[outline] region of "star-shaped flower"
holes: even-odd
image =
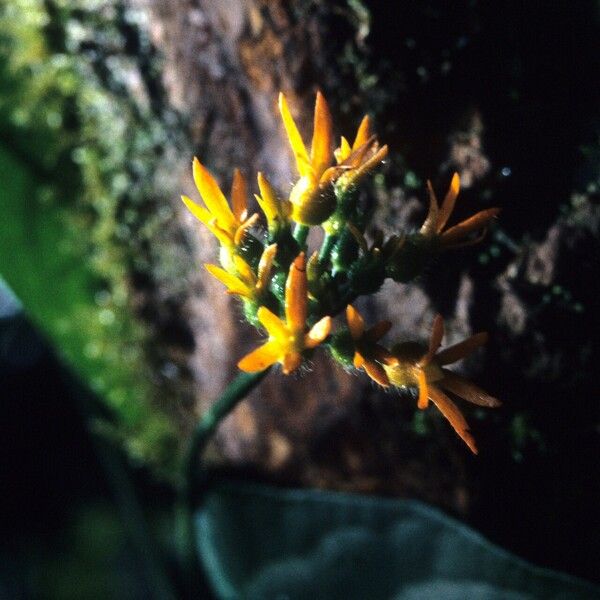
[[[235,275],[213,264],[205,264],[205,268],[216,278],[227,287],[227,293],[241,296],[250,300],[260,300],[268,286],[270,278],[273,263],[277,249],[277,244],[272,244],[266,247],[261,256],[256,275],[246,260],[237,255],[233,255],[233,262],[236,269]]]
[[[352,147],[345,137],[341,136],[341,144],[334,152],[337,164],[345,168],[336,181],[337,186],[347,188],[358,183],[360,179],[386,158],[388,151],[387,144],[380,148],[375,135],[372,135],[371,130],[370,118],[366,114],[361,122]]]
[[[198,159],[194,157],[193,164],[193,173],[194,181],[206,207],[201,206],[186,196],[182,196],[183,202],[196,218],[200,220],[217,238],[223,247],[233,249],[242,243],[245,232],[256,223],[258,217],[257,213],[248,218],[247,203],[247,191],[246,180],[239,170],[235,168],[231,191],[231,208],[219,186],[207,169],[202,165]]]
[[[333,138],[331,114],[327,103],[321,92],[317,92],[314,114],[313,137],[309,154],[295,122],[291,115],[287,101],[282,92],[279,96],[279,107],[283,122],[296,162],[297,168],[300,178],[291,190],[290,199],[292,206],[292,217],[296,222],[306,225],[317,225],[323,222],[335,208],[335,198],[330,185],[340,171],[338,167],[332,167],[333,154],[332,147]]]
[[[443,317],[436,315],[428,348],[416,342],[401,343],[393,347],[391,352],[395,359],[395,363],[382,365],[390,381],[395,387],[418,387],[418,408],[423,409],[427,408],[429,400],[433,402],[474,454],[477,449],[466,420],[456,405],[442,390],[448,391],[474,404],[486,407],[496,407],[501,404],[498,400],[464,378],[442,367],[453,363],[469,355],[487,341],[487,333],[478,333],[457,344],[438,352],[444,333]]]
[[[480,211],[456,225],[445,230],[444,229],[453,211],[460,188],[460,179],[458,173],[454,173],[449,189],[440,208],[430,180],[427,183],[430,203],[427,217],[420,230],[421,234],[427,237],[439,236],[440,242],[443,249],[455,248],[476,243],[483,239],[489,222],[500,213],[500,208],[491,208]],[[478,231],[482,233],[474,239],[469,239],[470,234]]]
[[[286,284],[285,295],[285,322],[263,305],[259,308],[257,314],[258,319],[270,336],[264,344],[241,359],[237,364],[240,369],[247,372],[256,372],[261,371],[278,362],[282,364],[284,374],[289,374],[296,370],[302,363],[304,350],[315,348],[327,338],[331,329],[331,316],[326,316],[321,319],[307,332],[307,293],[306,260],[303,252],[294,261],[290,267]]]
[[[381,321],[365,331],[364,319],[352,305],[347,305],[346,314],[348,325],[355,349],[353,360],[354,368],[359,369],[363,368],[371,379],[383,387],[388,387],[390,382],[382,364],[393,359],[389,351],[377,343],[389,330],[392,325],[390,321]]]

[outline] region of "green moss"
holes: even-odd
[[[168,407],[149,352],[153,331],[133,313],[131,273],[140,273],[153,280],[171,277],[175,267],[149,251],[149,242],[172,217],[166,197],[168,180],[158,181],[163,153],[177,133],[176,119],[170,118],[174,133],[167,132],[162,123],[170,121],[144,89],[152,75],[152,61],[158,60],[135,25],[135,15],[115,3],[110,10],[97,11],[90,0],[65,3],[20,0],[0,3],[1,48],[0,55],[0,124],[3,142],[0,152],[0,205],[3,217],[0,221],[0,272],[23,301],[30,316],[50,337],[62,355],[117,413],[120,427],[118,435],[135,458],[154,463],[160,470],[171,470],[178,440]],[[136,75],[142,78],[138,93],[131,87]],[[136,57],[128,54],[132,39],[136,39]],[[144,65],[135,64],[140,55]]]

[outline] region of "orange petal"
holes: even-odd
[[[420,230],[421,233],[426,236],[432,236],[437,230],[437,224],[439,212],[438,202],[432,185],[430,180],[427,181],[427,186],[429,197],[429,207],[427,216]]]
[[[332,130],[332,120],[328,104],[320,91],[317,92],[314,115],[314,125],[311,149],[311,160],[315,174],[321,174],[330,164],[332,160],[332,143],[333,139]]]
[[[270,337],[282,342],[290,336],[288,329],[281,319],[267,308],[263,306],[260,306],[257,312],[257,316],[260,323],[264,326]]]
[[[231,247],[234,243],[233,239],[230,233],[224,229],[220,227],[216,219],[214,217],[211,222],[207,226],[213,235],[218,239],[222,246],[227,247]]]
[[[235,231],[234,238],[234,245],[239,246],[242,242],[245,234],[247,230],[251,228],[256,224],[259,219],[258,213],[255,213],[245,221],[239,225]]]
[[[376,342],[381,338],[391,329],[392,325],[391,321],[384,320],[377,323],[367,330],[364,334],[365,341],[371,342],[372,343]]]
[[[440,233],[446,224],[454,209],[456,199],[460,189],[460,179],[458,173],[454,173],[449,189],[446,195],[438,215],[437,224],[437,232]]]
[[[253,288],[256,284],[257,278],[249,264],[243,259],[237,255],[233,255],[233,262],[240,279],[250,288]]]
[[[271,244],[265,248],[261,256],[258,267],[258,271],[256,289],[260,291],[266,288],[269,282],[272,267],[277,250],[277,244]]]
[[[447,243],[443,244],[443,248],[447,250],[451,250],[468,247],[479,244],[486,237],[487,231],[487,226],[474,238],[470,238],[466,240],[462,241],[458,241],[451,243]]]
[[[213,217],[217,219],[219,226],[225,229],[235,228],[236,224],[234,216],[226,199],[216,181],[209,172],[200,162],[196,157],[193,161],[193,174],[194,180],[203,201]]]
[[[371,136],[370,129],[370,119],[368,115],[365,115],[362,120],[357,131],[357,134],[353,145],[352,150],[356,150],[361,146],[366,143]]]
[[[328,168],[324,171],[319,180],[319,186],[321,190],[325,190],[329,184],[336,180],[343,172],[349,170],[345,167],[339,166],[335,166]]]
[[[350,171],[347,176],[347,185],[354,184],[358,184],[361,179],[385,159],[388,153],[388,146],[385,145],[377,151],[373,156],[356,168]]]
[[[453,245],[458,242],[462,242],[469,234],[485,227],[489,221],[499,214],[500,209],[496,208],[491,208],[479,212],[458,224],[450,228],[442,234],[441,239],[444,246]]]
[[[237,277],[229,273],[223,269],[215,265],[209,264],[204,264],[205,267],[211,275],[225,285],[230,293],[237,294],[246,297],[252,297],[252,289]]]
[[[444,378],[438,383],[441,387],[474,404],[486,407],[498,407],[502,403],[474,384],[462,377],[446,369],[441,369],[444,373]]]
[[[222,245],[227,246],[232,244],[232,238],[229,233],[218,226],[217,221],[209,211],[194,202],[188,196],[181,196],[183,202],[193,215],[204,224],[219,241]]]
[[[305,146],[294,120],[291,115],[287,101],[283,93],[279,93],[279,108],[287,135],[295,157],[298,171],[301,176],[312,174],[312,166]]]
[[[474,335],[466,339],[461,342],[448,347],[439,352],[436,357],[436,362],[441,365],[451,364],[471,354],[478,348],[486,343],[488,339],[488,335],[485,331]]]
[[[418,381],[418,389],[419,393],[418,400],[418,408],[422,410],[428,407],[429,396],[428,385],[425,374],[424,370],[419,368],[417,373]]]
[[[365,360],[364,363],[364,369],[368,376],[374,381],[383,387],[389,387],[390,383],[388,378],[382,366],[373,361]]]
[[[245,221],[247,217],[247,185],[246,180],[240,170],[236,168],[234,171],[231,193],[232,208],[234,216],[239,223]]]
[[[298,368],[302,363],[302,355],[297,352],[292,352],[287,354],[283,358],[283,373],[287,375],[290,374]]]
[[[456,432],[464,441],[474,454],[478,453],[474,439],[470,433],[468,425],[464,417],[456,405],[440,390],[435,386],[431,385],[429,391],[430,398],[444,416],[450,423]]]
[[[435,353],[439,348],[441,344],[444,334],[444,324],[443,317],[439,314],[437,314],[434,319],[430,341],[429,351]]]
[[[285,297],[285,311],[287,324],[290,330],[295,331],[304,331],[306,325],[307,311],[307,288],[306,265],[305,255],[302,251],[297,257],[292,264],[290,268],[286,284]]]
[[[353,340],[357,340],[361,338],[364,332],[364,320],[358,311],[351,305],[347,305],[346,311],[346,315],[349,329]]]
[[[350,168],[358,167],[362,164],[366,155],[374,146],[376,142],[376,136],[372,136],[362,144],[356,148],[352,149],[350,153],[345,157],[339,166]]]
[[[341,137],[340,147],[335,150],[334,153],[337,163],[339,164],[345,161],[350,155],[352,151],[350,144],[344,136]]]
[[[325,316],[316,323],[305,336],[304,343],[305,348],[314,348],[325,340],[331,331],[332,321],[330,316]]]
[[[181,198],[183,202],[193,215],[204,224],[208,226],[208,225],[214,218],[212,214],[207,210],[189,198],[188,196],[182,195]]]
[[[356,351],[354,354],[353,359],[353,364],[356,369],[359,369],[363,367],[365,363],[365,360],[363,356],[360,352]]]
[[[279,360],[281,352],[281,350],[277,342],[273,341],[268,341],[268,342],[259,347],[245,356],[239,361],[237,366],[243,371],[248,372],[256,372],[264,370]]]
[[[434,319],[430,339],[428,352],[418,361],[418,366],[423,367],[430,363],[441,344],[444,333],[444,323],[442,315],[437,314]]]
[[[268,221],[271,222],[275,220],[279,213],[279,201],[277,198],[275,191],[265,176],[259,171],[257,178],[261,196],[255,196]]]

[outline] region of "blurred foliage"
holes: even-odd
[[[152,48],[136,26],[139,15],[111,1],[44,2],[36,0],[1,1],[0,8],[0,129],[3,141],[0,150],[1,204],[4,215],[0,223],[0,271],[27,307],[30,314],[59,347],[66,358],[117,413],[121,427],[113,432],[126,443],[132,457],[169,469],[174,460],[177,441],[174,425],[166,410],[156,410],[161,403],[159,382],[146,356],[152,331],[133,314],[131,274],[148,272],[151,262],[167,269],[160,260],[150,260],[148,240],[173,216],[166,201],[168,177],[156,167],[170,145],[166,128],[177,133],[177,115],[161,112],[161,95],[155,80],[157,69]]]
[[[52,549],[36,548],[29,557],[27,568],[28,592],[37,597],[42,594],[47,598],[79,598],[98,599],[114,597],[117,592],[119,598],[134,598],[138,594],[148,593],[136,577],[135,561],[124,541],[122,527],[112,507],[98,503],[81,510],[59,535]]]
[[[472,530],[432,508],[411,500],[376,498],[318,490],[286,490],[225,479],[214,483],[206,498],[204,507],[196,513],[197,539],[208,575],[218,598],[320,598],[336,599],[392,598],[398,600],[429,598],[484,600],[551,598],[590,600],[597,597],[598,590],[585,582],[529,564],[491,544]],[[288,535],[291,522],[295,527],[296,535]]]

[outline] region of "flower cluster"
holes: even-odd
[[[239,360],[238,367],[245,372],[260,372],[279,362],[285,375],[295,372],[320,345],[328,349],[332,357],[345,368],[363,372],[384,388],[407,388],[417,390],[418,408],[425,409],[431,400],[473,452],[477,450],[464,417],[446,392],[478,405],[489,407],[499,406],[499,402],[467,380],[445,368],[485,343],[487,334],[478,334],[439,352],[444,330],[441,316],[435,318],[428,347],[417,342],[403,342],[387,347],[380,342],[393,325],[384,320],[368,328],[352,303],[360,296],[376,293],[387,278],[406,283],[419,275],[431,260],[445,250],[478,242],[499,210],[495,208],[486,209],[447,229],[459,191],[460,179],[455,173],[441,207],[429,182],[429,212],[419,231],[393,234],[385,238],[381,232],[372,232],[372,244],[367,243],[368,215],[357,192],[360,182],[387,158],[388,146],[380,146],[368,116],[363,117],[352,144],[344,136],[334,150],[332,117],[324,96],[317,92],[310,150],[306,147],[283,94],[279,98],[279,108],[299,176],[288,195],[279,195],[262,172],[257,175],[258,193],[254,196],[263,214],[249,214],[246,178],[235,169],[229,202],[210,172],[195,158],[193,162],[193,177],[204,205],[182,196],[183,203],[216,237],[220,245],[220,265],[206,264],[207,270],[227,288],[227,292],[241,297],[245,318],[267,336],[263,344]],[[321,230],[321,246],[309,255],[307,238],[311,227]],[[333,319],[345,311],[346,324],[339,324],[333,333]]]

